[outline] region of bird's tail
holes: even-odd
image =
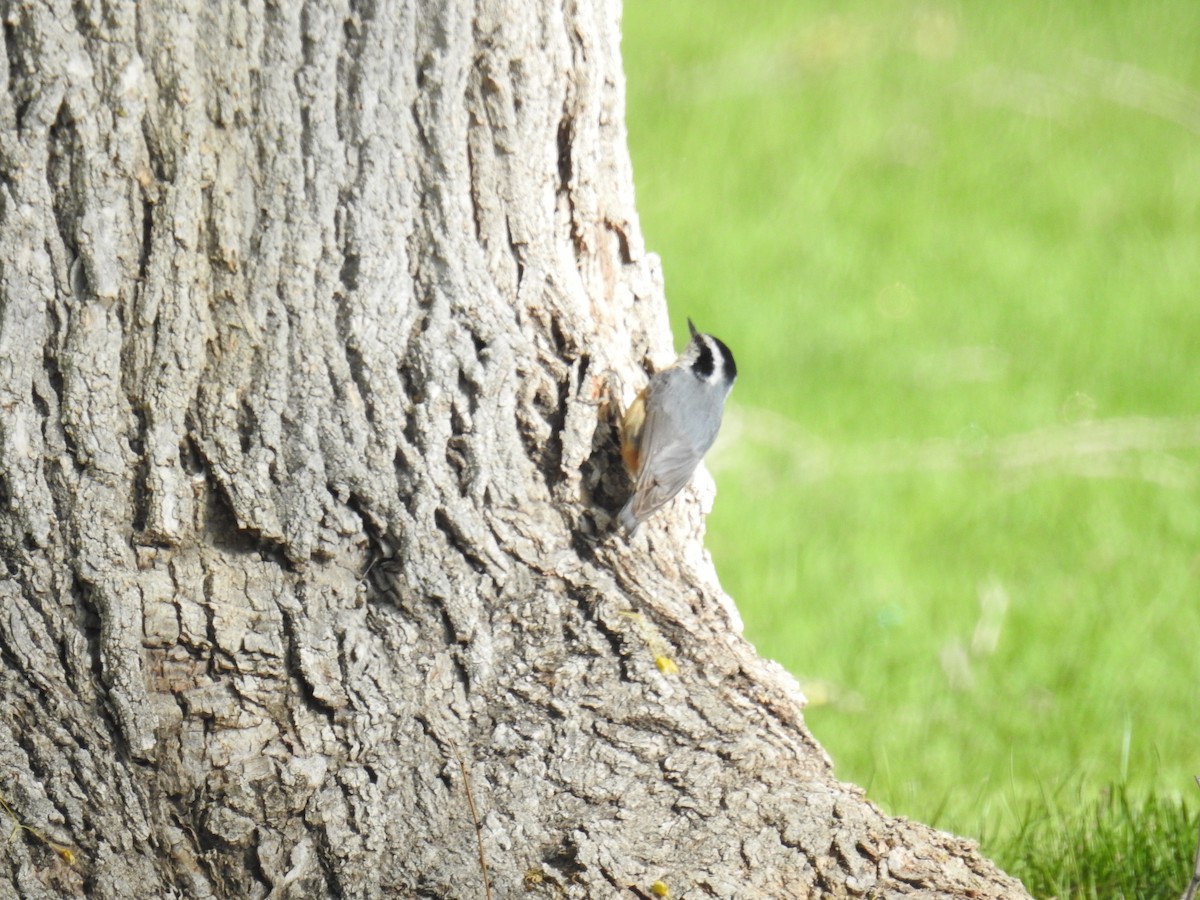
[[[618,515],[618,520],[621,527],[631,538],[641,521],[635,514],[633,510],[635,497],[631,497],[622,509]]]

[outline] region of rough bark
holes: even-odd
[[[105,3],[5,3],[0,136],[0,540],[7,576],[0,586],[0,799],[26,827],[0,845],[0,897],[651,896],[660,881],[676,896],[1025,896],[965,841],[881,813],[854,787],[840,784],[803,724],[796,683],[753,652],[702,548],[701,492],[688,491],[628,542],[604,533],[606,516],[624,497],[607,388],[639,386],[643,359],[670,355],[660,274],[638,231],[625,143],[618,4],[601,0],[554,3],[209,2]]]

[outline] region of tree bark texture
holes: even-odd
[[[595,0],[562,3],[166,0],[150,3],[5,2],[0,131],[0,593],[0,816],[14,833],[0,847],[0,897],[652,897],[1010,897],[1025,893],[962,840],[884,814],[843,783],[803,725],[796,683],[748,646],[702,546],[703,478],[628,541],[604,530],[628,488],[614,441],[612,387],[626,400],[644,381],[643,361],[671,358],[660,274],[638,231],[626,144],[617,3]]]

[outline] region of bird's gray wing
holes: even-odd
[[[640,523],[672,498],[689,482],[707,447],[697,446],[692,435],[666,410],[656,403],[653,394],[648,398],[645,424],[643,429],[642,464],[634,494],[626,508],[634,521]]]

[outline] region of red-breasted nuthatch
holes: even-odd
[[[629,534],[683,488],[714,441],[720,426],[725,402],[736,378],[737,371],[733,356],[724,343],[711,335],[698,333],[689,319],[690,342],[674,364],[653,376],[625,413],[621,426],[621,452],[624,463],[635,483],[634,493],[619,513],[620,524]]]

